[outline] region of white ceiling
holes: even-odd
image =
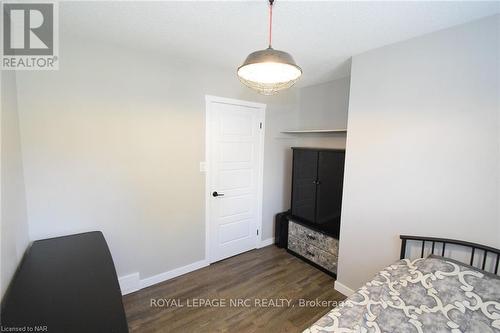
[[[234,1],[218,2],[192,1],[146,2],[140,1],[118,2],[65,2],[60,4],[60,32],[111,42],[160,53],[173,54],[208,64],[237,69],[249,52],[267,47],[268,12],[266,0],[256,1]],[[422,2],[370,2],[296,1],[276,0],[274,10],[273,46],[291,53],[304,72],[301,85],[308,85],[346,76],[350,69],[350,57],[371,49],[484,17],[500,13],[500,2]]]

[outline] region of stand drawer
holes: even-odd
[[[337,257],[338,255],[338,240],[334,238],[316,231],[310,229],[300,224],[290,221],[289,224],[289,237],[293,237],[306,243],[314,246]]]
[[[329,271],[336,274],[337,268],[337,256],[327,252],[292,236],[290,236],[288,242],[288,249],[315,263],[320,266]]]

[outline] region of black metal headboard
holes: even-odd
[[[440,238],[416,236],[400,235],[400,239],[402,240],[400,256],[400,260],[406,257],[406,246],[408,240],[413,241],[422,241],[420,258],[424,258],[424,251],[426,242],[430,242],[432,245],[431,253],[435,255],[435,247],[436,243],[442,244],[440,256],[444,256],[445,252],[446,244],[450,244],[457,245],[470,249],[470,265],[473,266],[476,250],[478,250],[483,254],[482,258],[482,262],[481,269],[485,271],[485,267],[488,256],[488,254],[496,255],[496,261],[494,267],[494,274],[498,273],[500,258],[500,249],[498,249],[483,245],[459,240]]]

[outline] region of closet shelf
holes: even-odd
[[[347,129],[306,129],[302,130],[286,130],[281,132],[281,133],[290,134],[296,134],[315,133],[343,133],[347,132]]]

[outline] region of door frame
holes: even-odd
[[[258,248],[262,240],[262,222],[263,200],[263,181],[264,159],[265,123],[265,118],[266,104],[236,99],[221,97],[210,95],[205,95],[205,183],[205,187],[204,191],[205,195],[205,261],[209,264],[213,262],[210,250],[210,221],[211,211],[210,198],[212,186],[211,181],[210,159],[211,147],[211,128],[212,112],[211,103],[217,103],[235,105],[253,108],[260,114],[258,118],[262,126],[260,131],[258,150],[259,150],[257,155],[259,159],[258,167],[257,188],[257,202],[256,223],[258,234],[256,241],[255,248]]]

